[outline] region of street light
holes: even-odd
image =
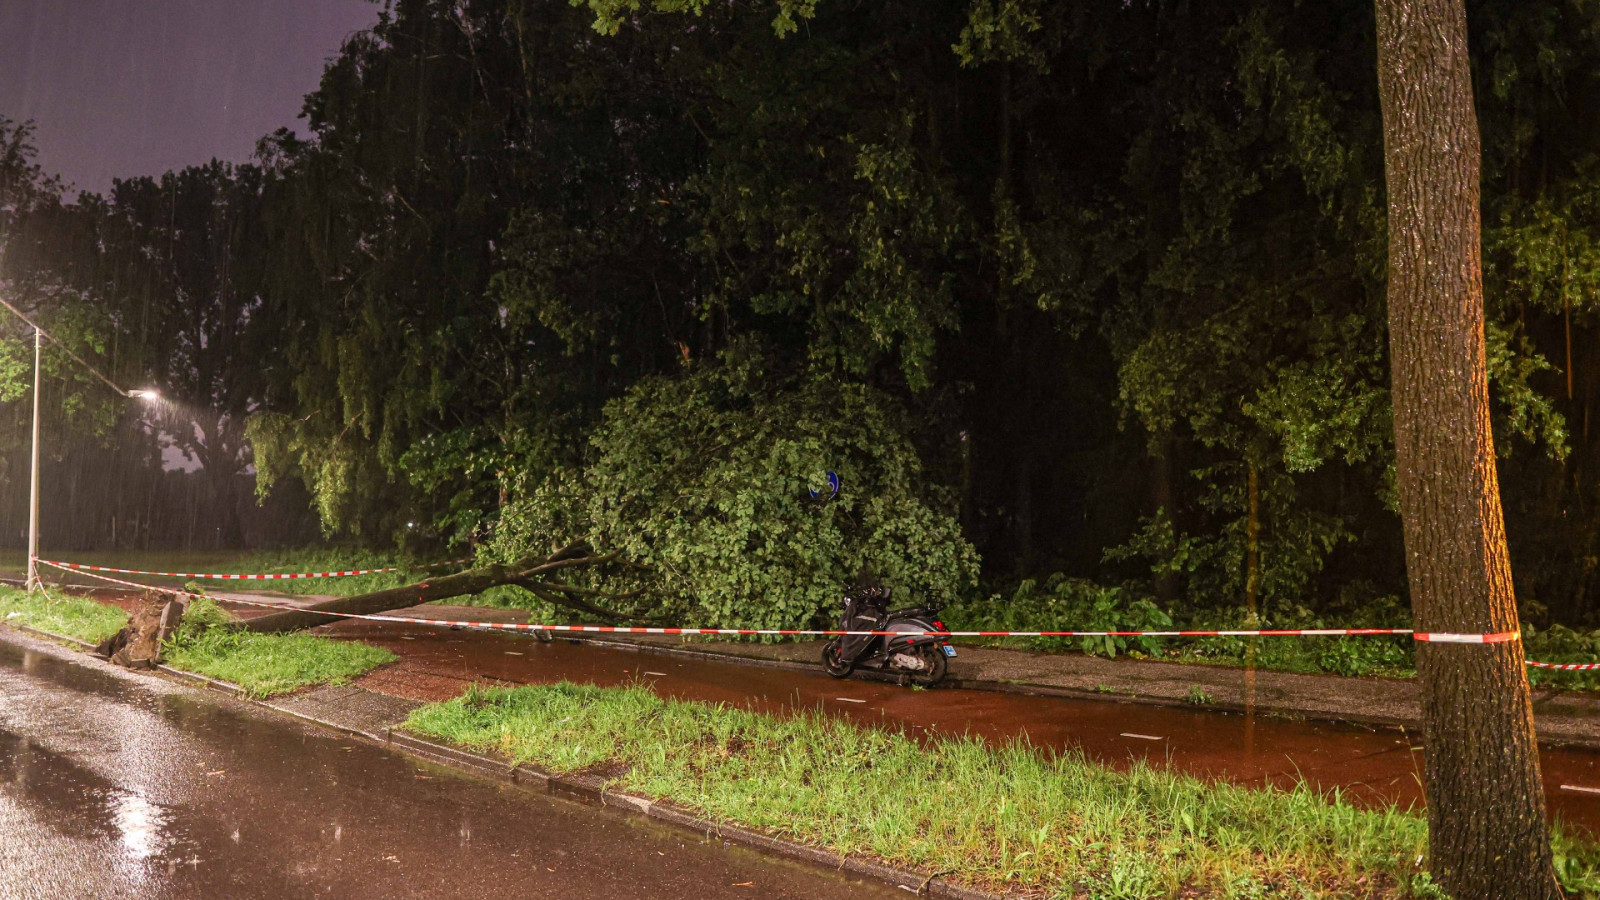
[[[43,331],[35,324],[35,356],[33,402],[28,549],[27,590],[31,591],[41,586],[37,563],[39,510],[40,504],[40,398]],[[124,391],[91,367],[91,371],[124,396],[149,402],[159,401],[160,397],[158,391],[147,389]]]
[[[28,540],[28,563],[26,589],[30,592],[40,587],[37,562],[39,502],[40,486],[40,392],[43,331],[35,325],[35,358],[32,417],[29,533]]]

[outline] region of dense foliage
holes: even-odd
[[[7,283],[64,286],[28,294],[35,307],[100,343],[87,347],[216,415],[192,442],[210,469],[256,463],[262,491],[303,482],[327,531],[419,549],[486,541],[496,554],[578,538],[634,556],[668,586],[663,614],[755,623],[805,620],[861,564],[994,622],[1067,599],[1109,621],[1403,618],[1404,575],[1393,498],[1385,323],[1382,163],[1371,3],[1044,3],[1037,0],[886,0],[869,4],[494,0],[392,0],[371,31],[351,37],[305,104],[307,133],[270,135],[253,165],[200,167],[71,201],[26,162],[26,131],[0,128],[0,210]],[[1600,624],[1599,340],[1600,151],[1600,6],[1586,0],[1469,2],[1484,159],[1490,362],[1508,525],[1524,615],[1542,623]],[[837,504],[811,505],[808,490],[830,468],[846,475]],[[14,414],[16,348],[0,354],[6,415]],[[972,589],[973,548],[992,591]]]
[[[839,587],[863,574],[940,605],[954,602],[976,583],[977,561],[954,519],[926,501],[920,464],[888,400],[864,385],[809,378],[786,382],[769,374],[764,354],[736,345],[718,362],[675,377],[648,376],[608,406],[592,438],[593,460],[577,473],[560,472],[507,507],[495,539],[498,551],[511,558],[530,547],[583,539],[600,552],[615,551],[648,570],[622,577],[612,592],[655,587],[640,606],[647,615],[671,621],[715,621],[731,627],[779,627],[826,618],[839,605]],[[831,471],[843,487],[835,494],[828,479]]]

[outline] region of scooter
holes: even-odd
[[[936,610],[925,607],[888,611],[889,589],[858,586],[847,591],[838,631],[908,632],[904,635],[858,635],[836,636],[823,646],[822,659],[827,673],[836,678],[847,678],[856,668],[869,668],[898,673],[902,680],[921,687],[934,686],[947,675],[948,660],[958,654],[946,638],[923,632],[945,632],[948,628],[936,616]]]

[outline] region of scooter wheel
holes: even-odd
[[[842,642],[836,638],[825,643],[822,650],[822,659],[825,669],[829,675],[835,678],[844,678],[850,675],[854,667],[853,663],[844,659],[842,652]]]
[[[943,680],[948,670],[948,660],[941,647],[932,644],[919,647],[916,654],[923,664],[923,668],[909,673],[909,679],[912,684],[922,687],[931,687]]]

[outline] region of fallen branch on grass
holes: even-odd
[[[646,594],[641,590],[613,593],[553,580],[557,574],[567,579],[575,571],[601,572],[610,569],[640,569],[644,568],[623,559],[617,551],[597,555],[585,542],[575,542],[543,556],[529,555],[508,564],[492,564],[403,586],[325,601],[296,611],[270,614],[248,620],[242,624],[248,631],[269,633],[297,630],[329,623],[339,615],[369,615],[457,597],[474,595],[499,586],[518,587],[545,601],[613,624],[641,618],[638,613],[623,613],[597,605],[586,598],[617,601],[631,601]]]

